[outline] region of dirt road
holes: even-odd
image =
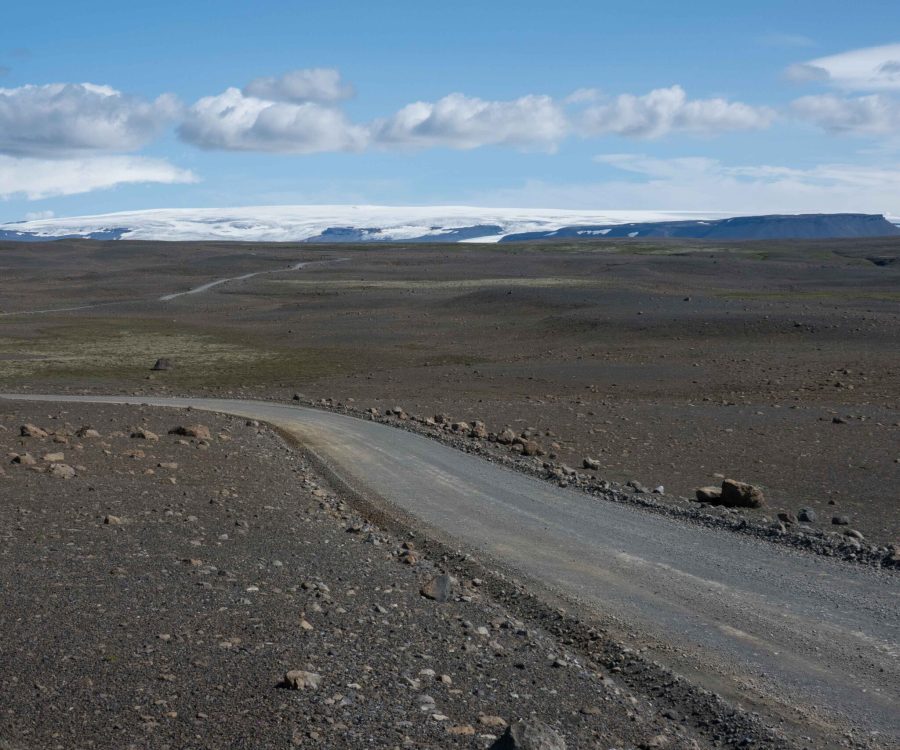
[[[900,740],[900,651],[896,613],[900,604],[900,580],[895,574],[853,566],[650,515],[630,507],[609,504],[501,468],[422,437],[375,423],[310,409],[262,402],[194,398],[17,396],[7,398],[190,407],[267,421],[294,434],[350,485],[378,497],[439,533],[587,606],[650,649],[655,658],[754,710],[836,739],[850,728],[888,746]]]

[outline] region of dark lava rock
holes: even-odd
[[[560,734],[544,723],[519,721],[508,727],[503,735],[490,746],[491,750],[566,750],[566,743]]]
[[[798,517],[794,514],[790,512],[779,512],[777,515],[778,519],[784,523],[790,524],[794,524],[798,522]]]
[[[172,363],[170,359],[166,358],[160,358],[156,360],[156,361],[151,370],[156,371],[166,371],[172,369]]]
[[[833,525],[839,525],[844,526],[849,525],[850,521],[849,516],[843,515],[834,515],[831,521]]]
[[[798,513],[798,517],[799,521],[806,523],[811,523],[817,521],[817,515],[815,511],[811,508],[806,507],[800,509]]]
[[[764,495],[761,489],[753,485],[726,478],[722,483],[721,496],[721,504],[727,507],[742,507],[757,508],[765,506],[765,500]]]
[[[717,504],[721,502],[721,491],[720,487],[710,486],[698,488],[696,491],[696,497],[697,501],[707,503]]]

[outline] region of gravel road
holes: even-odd
[[[201,409],[266,421],[292,433],[349,485],[372,493],[431,528],[549,588],[576,599],[640,642],[654,644],[657,658],[708,687],[774,719],[836,737],[850,729],[888,747],[900,740],[900,652],[896,614],[900,605],[900,585],[896,574],[851,566],[816,556],[793,553],[759,542],[650,515],[630,507],[609,504],[514,473],[422,437],[375,423],[311,409],[270,403],[219,399],[10,395],[3,398],[147,405]]]

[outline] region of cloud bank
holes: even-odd
[[[545,95],[532,94],[509,100],[489,100],[454,93],[433,101],[419,101],[406,105],[390,116],[363,123],[352,123],[338,104],[352,93],[334,69],[309,69],[290,72],[278,78],[257,78],[242,89],[232,87],[217,95],[202,98],[190,107],[179,129],[179,136],[186,142],[205,149],[308,154],[317,152],[436,148],[469,149],[495,145],[552,152],[565,137],[611,135],[652,139],[678,132],[711,135],[729,131],[767,128],[775,118],[773,110],[718,98],[691,100],[680,86],[654,90],[643,96],[626,94],[607,101],[594,89],[581,89],[561,101]]]
[[[173,166],[164,160],[132,156],[97,156],[69,159],[20,158],[0,155],[0,198],[24,197],[31,200],[82,193],[133,183],[162,183],[167,184],[196,182],[197,178],[189,171]]]
[[[200,148],[239,151],[255,151],[304,154],[331,151],[359,151],[364,149],[369,141],[365,127],[353,125],[339,109],[314,102],[297,103],[267,100],[248,95],[236,88],[230,88],[218,95],[202,98],[191,106],[179,128],[179,135],[185,141]]]
[[[569,133],[569,124],[561,106],[549,96],[531,95],[508,101],[489,101],[454,93],[434,102],[417,102],[406,106],[388,119],[377,121],[369,128],[373,144],[383,148],[398,147],[443,147],[461,149],[470,149],[488,145],[505,145],[526,148],[534,147],[552,150]]]
[[[246,96],[264,100],[297,103],[311,102],[330,103],[349,98],[354,94],[353,87],[342,82],[340,74],[337,70],[328,68],[297,69],[278,77],[263,77],[252,80],[242,91]]]
[[[563,206],[574,209],[602,206],[607,209],[694,210],[702,206],[703,210],[745,214],[783,212],[881,212],[891,215],[900,214],[900,165],[866,166],[836,163],[800,169],[776,165],[727,165],[718,160],[705,157],[686,157],[667,159],[629,153],[600,155],[595,162],[632,175],[629,179],[613,177],[607,180],[575,184],[555,184],[543,181],[531,181],[518,188],[479,194],[475,199],[490,205]]]
[[[794,65],[787,69],[787,77],[796,82],[814,82],[825,83],[846,91],[900,91],[900,43],[881,46],[864,48],[849,51],[839,54],[815,59]]]
[[[58,83],[45,85],[28,85],[17,88],[0,88],[0,153],[17,156],[56,158],[92,152],[125,152],[137,149],[158,136],[164,127],[179,115],[180,108],[177,99],[171,95],[163,95],[151,102],[127,96],[110,87],[86,83]]]
[[[624,94],[609,101],[592,104],[585,109],[582,118],[582,129],[588,135],[616,135],[634,138],[658,138],[668,134],[681,132],[710,135],[736,130],[757,130],[769,128],[775,118],[775,111],[766,107],[755,107],[738,102],[731,102],[722,98],[689,100],[684,89],[677,85],[667,88],[656,89],[643,96]]]

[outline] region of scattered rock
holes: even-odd
[[[696,499],[700,502],[718,504],[721,500],[722,491],[719,487],[713,486],[707,486],[696,489]]]
[[[72,466],[62,463],[53,463],[48,471],[49,475],[57,478],[68,479],[74,478],[76,474],[76,470]]]
[[[22,437],[41,438],[48,437],[48,432],[32,424],[23,424],[20,429],[20,433]]]
[[[319,674],[302,670],[291,670],[286,673],[283,679],[282,686],[294,690],[317,690],[321,683],[322,678]]]
[[[522,448],[522,454],[525,456],[538,456],[543,455],[544,452],[539,443],[533,440],[525,440],[521,442]]]
[[[159,439],[158,435],[144,428],[140,428],[131,433],[130,437],[133,439],[139,439],[151,441],[155,441]]]
[[[503,735],[490,746],[491,750],[566,750],[566,743],[560,734],[546,724],[536,721],[519,721],[508,727]]]
[[[121,517],[113,515],[105,515],[103,522],[106,525],[120,525],[123,523],[123,519]]]
[[[590,470],[595,470],[595,471],[600,469],[600,464],[599,460],[588,457],[583,458],[583,468]]]
[[[814,509],[806,507],[799,509],[797,517],[800,522],[807,523],[814,523],[817,519],[817,514]]]
[[[855,539],[861,541],[865,539],[864,535],[859,531],[855,529],[848,529],[844,532],[844,536]]]
[[[155,363],[151,369],[153,371],[166,371],[172,369],[172,364],[170,359],[166,358],[158,358]]]
[[[204,425],[194,424],[196,425],[184,426],[178,426],[170,430],[169,429],[169,434],[177,435],[199,439],[210,440],[211,436],[210,430]]]
[[[75,433],[76,437],[84,439],[96,439],[101,437],[100,433],[97,430],[87,426],[83,426]]]
[[[35,458],[31,454],[26,452],[27,453],[14,455],[12,459],[12,463],[17,464],[28,466],[34,466],[37,462]]]
[[[497,435],[496,442],[502,445],[508,445],[512,444],[516,437],[515,433],[509,428],[505,428]]]
[[[796,524],[798,521],[798,516],[791,512],[779,512],[777,515],[778,519],[784,523],[791,524]]]
[[[833,525],[839,525],[844,526],[849,525],[850,521],[849,516],[845,515],[834,515],[831,520]]]
[[[445,573],[434,577],[423,586],[420,591],[421,595],[429,599],[439,602],[445,602],[449,600],[453,593],[454,579]]]
[[[65,460],[65,456],[63,452],[49,452],[42,455],[42,460],[49,463],[56,463],[61,462]]]
[[[480,714],[478,718],[479,723],[483,726],[494,729],[505,729],[509,723],[506,720],[499,716],[495,715],[490,715]]]
[[[721,504],[727,507],[742,507],[757,508],[765,506],[765,498],[761,489],[753,485],[746,483],[730,479],[726,479],[722,482],[721,497]]]

